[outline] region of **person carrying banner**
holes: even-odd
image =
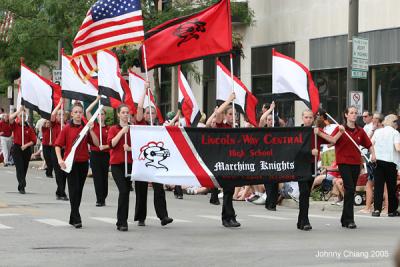
[[[105,112],[103,108],[100,113],[98,120],[100,120],[100,123],[95,121],[93,129],[96,135],[100,141],[100,136],[102,139],[99,147],[91,145],[90,148],[90,166],[92,170],[93,176],[93,180],[95,189],[96,197],[96,206],[98,207],[105,206],[105,201],[108,194],[108,177],[110,156],[109,153],[109,146],[107,142],[108,138],[107,138],[110,127],[105,124]],[[95,101],[90,104],[86,110],[86,117],[89,121],[92,116],[91,112],[98,103],[101,97],[102,96],[98,96]],[[100,124],[101,128],[102,134],[100,135]]]
[[[357,117],[358,112],[357,108],[353,106],[349,106],[344,112],[344,121],[345,133],[335,142],[335,151],[336,159],[341,177],[342,177],[345,191],[343,209],[341,219],[342,226],[351,229],[358,228],[354,221],[354,197],[355,189],[360,171],[360,166],[362,163],[361,152],[359,147],[360,145],[368,149],[370,153],[370,158],[371,162],[376,162],[375,150],[370,140],[364,130],[356,124]],[[337,127],[330,135],[335,136],[340,129]],[[356,146],[353,142],[357,143],[357,148]]]
[[[69,199],[65,193],[66,183],[66,178],[67,174],[60,168],[57,157],[55,147],[55,142],[61,131],[61,123],[63,110],[60,110],[63,102],[62,98],[58,104],[52,112],[51,116],[50,125],[51,141],[50,139],[51,151],[51,157],[52,165],[54,170],[57,187],[56,192],[56,199],[61,200],[68,201]],[[64,148],[61,148],[61,155],[64,156]],[[67,120],[65,114],[63,114],[64,120]]]
[[[53,165],[51,159],[51,149],[52,149],[50,137],[51,138],[50,130],[51,132],[51,123],[49,120],[45,120],[41,128],[42,134],[42,144],[43,156],[45,161],[46,167],[46,177],[51,178],[53,178]]]
[[[30,159],[32,154],[32,147],[37,143],[37,138],[34,129],[26,121],[22,123],[22,118],[27,118],[27,113],[24,107],[21,105],[20,109],[13,113],[9,117],[9,122],[14,138],[14,143],[11,149],[11,153],[15,163],[17,180],[18,180],[18,190],[21,194],[25,194],[26,180],[26,175],[28,170],[29,164]],[[18,116],[18,121],[15,120]]]
[[[131,146],[129,126],[129,122],[130,110],[128,106],[122,103],[117,110],[117,114],[119,119],[119,123],[111,127],[108,133],[107,143],[110,148],[110,162],[112,175],[117,186],[119,193],[118,199],[117,220],[116,226],[118,231],[128,231],[128,227],[129,197],[131,184],[130,177],[126,177],[126,174],[131,173],[132,165]],[[127,169],[125,171],[125,153],[127,152]]]
[[[308,216],[309,205],[309,201],[311,189],[315,177],[299,177],[298,182],[300,195],[299,196],[299,212],[297,224],[297,228],[300,230],[308,231],[312,229]],[[314,157],[318,157],[321,144],[325,144],[334,143],[340,138],[344,130],[343,126],[339,126],[340,131],[338,131],[334,137],[327,134],[318,128],[314,128],[314,134],[317,135],[316,142],[314,138],[311,142],[311,149],[312,159],[310,163],[311,172],[314,173],[315,171],[315,164]],[[312,127],[314,122],[314,115],[312,110],[303,110],[302,115],[303,127]]]
[[[223,187],[223,199],[222,212],[221,216],[222,218],[222,225],[225,227],[240,227],[241,225],[236,219],[236,215],[235,211],[233,207],[233,198],[235,187],[227,185]],[[216,128],[232,128],[236,120],[233,116],[233,107],[231,104],[236,97],[234,92],[232,92],[227,100],[221,105],[217,108],[215,118]]]
[[[147,204],[148,182],[140,181],[135,181],[136,202],[135,209],[135,213],[134,220],[138,222],[138,226],[145,226],[145,221],[147,214]],[[157,183],[151,183],[154,191],[154,206],[157,217],[160,219],[162,227],[174,221],[168,215],[166,200],[163,184]],[[143,106],[146,93],[145,92],[138,105],[136,117],[136,125],[151,125],[151,118],[155,126],[157,125],[156,116],[157,115],[156,110],[150,103],[144,110]],[[149,85],[146,83],[146,91],[147,91]],[[151,108],[151,114],[149,113]]]
[[[84,184],[87,176],[89,164],[88,163],[89,158],[88,145],[89,144],[99,145],[99,141],[93,130],[93,125],[89,125],[90,129],[89,134],[84,137],[76,149],[71,171],[67,175],[69,194],[71,209],[69,223],[76,228],[82,228],[82,220],[79,212],[79,208],[81,201]],[[65,161],[73,146],[75,141],[79,138],[80,133],[85,126],[82,120],[83,112],[83,105],[79,102],[75,102],[71,111],[71,121],[62,129],[55,142],[55,149],[58,161],[58,163],[63,170],[67,168]],[[63,158],[61,151],[62,147],[66,150]]]

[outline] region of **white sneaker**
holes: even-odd
[[[252,202],[251,203],[258,205],[264,205],[266,201],[266,193],[264,193],[264,194],[260,196],[257,200],[255,200]]]

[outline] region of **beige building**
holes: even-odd
[[[334,116],[338,116],[347,104],[346,87],[347,41],[349,0],[248,0],[248,5],[255,13],[255,24],[251,28],[238,23],[233,23],[233,29],[243,35],[243,57],[236,57],[234,63],[234,72],[258,98],[260,103],[271,102],[272,78],[272,64],[271,49],[274,48],[279,52],[295,58],[311,69],[315,83],[320,90],[321,105]],[[368,79],[357,79],[357,86],[351,90],[363,92],[363,108],[372,111],[377,110],[377,99],[380,94],[382,101],[382,113],[399,112],[400,96],[400,20],[398,14],[400,7],[400,0],[359,0],[359,36],[369,39]],[[202,80],[199,84],[190,79],[190,83],[200,107],[209,115],[215,104],[215,72],[214,59],[194,63],[203,75]],[[165,110],[176,109],[176,87],[175,70],[163,69],[161,80],[166,90],[171,88],[171,92],[164,92],[161,101]],[[301,104],[294,105],[292,101],[279,100],[278,110],[281,117],[288,119],[292,117],[305,107]],[[229,67],[228,60],[223,60]]]

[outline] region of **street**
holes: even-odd
[[[118,232],[115,227],[118,191],[112,178],[109,179],[109,193],[105,207],[95,207],[95,196],[92,178],[86,180],[81,207],[83,229],[76,229],[68,224],[70,207],[67,201],[56,200],[54,192],[56,188],[55,179],[46,178],[43,171],[32,168],[28,170],[26,195],[18,194],[14,167],[0,167],[0,266],[174,266],[393,266],[393,253],[399,244],[399,226],[400,218],[376,217],[356,213],[357,230],[343,229],[339,222],[341,207],[332,206],[329,202],[311,203],[310,218],[313,230],[309,232],[296,230],[297,208],[292,200],[285,201],[286,205],[278,207],[276,212],[267,211],[264,207],[244,202],[234,202],[238,220],[243,226],[235,230],[222,227],[220,217],[221,207],[208,204],[209,196],[200,195],[194,196],[185,195],[183,200],[175,199],[172,192],[166,192],[169,215],[175,222],[163,228],[154,213],[152,190],[149,188],[148,215],[145,227],[138,227],[133,220],[135,197],[134,191],[130,196],[129,232]]]

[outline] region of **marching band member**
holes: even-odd
[[[127,224],[129,209],[129,198],[131,182],[130,177],[126,177],[126,174],[131,172],[132,167],[131,142],[129,127],[129,121],[130,111],[128,105],[122,104],[117,108],[117,113],[119,120],[119,124],[112,126],[108,133],[107,143],[110,148],[110,162],[112,175],[119,191],[117,217],[117,230],[122,231],[128,231],[128,222]],[[127,170],[125,170],[125,151],[127,154]],[[127,143],[125,145],[125,134]]]
[[[67,175],[60,167],[56,153],[55,144],[57,138],[61,131],[61,123],[64,123],[68,117],[65,114],[64,110],[60,110],[63,100],[61,97],[60,101],[53,111],[51,115],[50,127],[51,137],[50,141],[51,149],[51,157],[52,165],[54,170],[57,187],[56,192],[56,200],[62,200],[67,201],[69,200],[65,192],[66,184],[66,177]],[[61,148],[61,155],[64,156],[64,148]],[[62,122],[62,116],[61,116],[64,111],[63,117],[64,122]]]
[[[51,151],[52,149],[50,137],[51,138],[50,130],[51,132],[51,123],[49,120],[45,120],[42,127],[41,126],[42,136],[42,143],[43,155],[46,165],[46,177],[51,178],[53,178],[53,165],[51,159]]]
[[[88,134],[82,139],[75,152],[73,163],[71,171],[67,175],[69,194],[71,209],[69,223],[76,228],[82,228],[82,220],[79,212],[79,208],[81,201],[84,184],[88,173],[88,161],[89,159],[88,144],[99,145],[99,141],[93,130],[93,125],[89,125],[90,129]],[[65,160],[72,148],[76,139],[84,127],[84,124],[82,120],[83,112],[83,105],[79,102],[75,102],[71,111],[71,120],[61,131],[55,142],[55,149],[59,165],[62,169],[66,169],[66,165]],[[61,150],[64,146],[65,152],[64,158],[62,155]]]
[[[14,139],[14,143],[11,149],[11,153],[15,163],[17,180],[18,180],[18,190],[21,194],[25,194],[26,181],[26,177],[32,152],[32,147],[37,143],[37,138],[34,130],[25,120],[24,124],[23,133],[22,130],[22,116],[24,119],[28,117],[27,116],[25,108],[21,105],[20,109],[10,115],[9,120],[10,126],[13,133]],[[18,116],[18,122],[15,120]]]
[[[109,146],[107,143],[107,138],[110,127],[105,124],[105,113],[104,109],[102,109],[98,118],[101,122],[102,139],[102,143],[99,147],[91,145],[90,148],[90,166],[92,170],[93,175],[93,179],[97,201],[96,202],[96,206],[100,207],[105,205],[105,201],[108,194],[108,177],[110,156],[109,153]],[[94,102],[90,104],[86,111],[86,117],[89,121],[92,116],[91,112],[92,110],[100,100],[101,96],[98,96]],[[97,121],[94,124],[93,130],[100,141],[100,125]]]
[[[235,187],[229,185],[223,186],[223,193],[222,218],[222,225],[226,227],[239,227],[242,225],[236,220],[236,216],[232,201]],[[216,114],[215,118],[216,128],[232,128],[235,122],[235,118],[233,116],[233,107],[231,104],[235,98],[235,94],[236,93],[232,92],[229,98],[216,110]],[[225,121],[224,123],[223,117],[225,117]],[[221,116],[224,114],[226,116]]]
[[[140,181],[135,181],[136,202],[135,211],[135,215],[134,220],[138,222],[138,226],[145,226],[145,221],[147,214],[147,204],[148,182]],[[174,221],[168,215],[166,200],[163,184],[153,182],[152,185],[154,192],[154,205],[157,217],[160,219],[162,227]],[[137,119],[136,124],[141,125],[151,125],[150,108],[152,109],[151,114],[154,125],[157,125],[156,118],[156,110],[153,106],[152,107],[149,100],[149,105],[144,111],[143,106],[144,100],[146,93],[145,93],[138,104],[136,119]],[[146,92],[149,85],[146,83]]]
[[[297,224],[297,228],[300,230],[308,231],[312,229],[308,216],[310,194],[312,185],[314,181],[314,177],[312,176],[310,177],[299,177],[298,179],[299,193],[300,191],[299,200],[299,212]],[[318,128],[314,128],[314,134],[317,135],[317,143],[315,143],[314,137],[311,141],[311,152],[313,156],[311,163],[310,162],[311,173],[315,173],[314,172],[315,165],[314,158],[319,156],[319,150],[321,144],[331,143],[335,143],[341,136],[344,129],[341,125],[339,130],[333,138]],[[314,113],[310,110],[304,110],[302,113],[302,119],[303,123],[302,126],[307,127],[312,127],[314,120]]]
[[[342,226],[351,229],[355,229],[357,227],[354,221],[354,197],[355,189],[360,171],[360,165],[362,164],[362,160],[359,148],[355,146],[347,135],[343,134],[335,143],[335,151],[336,159],[341,177],[342,177],[345,191],[343,209],[341,219]],[[345,132],[355,141],[358,146],[361,145],[369,150],[371,156],[370,161],[375,162],[376,160],[375,151],[370,140],[364,130],[356,124],[357,115],[358,111],[356,107],[350,105],[344,112],[344,124]],[[339,130],[339,126],[331,134],[333,137]]]

